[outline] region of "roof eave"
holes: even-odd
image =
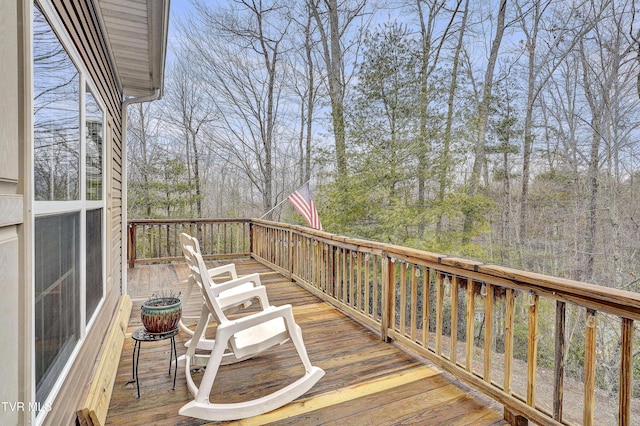
[[[95,0],[97,15],[104,32],[106,45],[110,62],[116,76],[116,81],[124,98],[157,96],[159,99],[163,93],[169,22],[170,0],[128,0],[124,2],[117,0]],[[127,31],[133,29],[142,34],[142,38],[134,39],[130,43],[123,44],[122,40],[130,38]],[[134,9],[136,13],[127,14],[122,12],[123,4]],[[144,46],[145,54],[140,55],[140,46]]]

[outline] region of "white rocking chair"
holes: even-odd
[[[266,298],[261,295],[257,296],[262,307],[262,311],[234,320],[227,319],[218,298],[210,286],[204,284],[201,288],[204,299],[203,309],[193,339],[199,340],[207,327],[209,315],[213,315],[218,322],[214,346],[208,355],[196,355],[196,345],[192,345],[187,349],[185,370],[188,387],[195,399],[182,407],[179,414],[209,421],[226,421],[256,416],[278,408],[301,396],[311,388],[325,374],[321,368],[311,365],[303,340],[301,329],[294,320],[291,304],[278,307],[268,305]],[[249,401],[234,403],[210,403],[209,398],[215,379],[226,353],[232,353],[237,360],[250,358],[272,347],[287,342],[290,338],[293,343],[305,369],[305,374],[299,379],[285,387],[268,395]],[[202,365],[207,365],[199,387],[195,385],[191,373],[191,368]],[[188,248],[199,265],[198,277],[206,284],[206,275],[199,272],[206,271],[201,255]]]
[[[266,298],[266,291],[261,284],[259,274],[255,273],[239,278],[236,271],[235,264],[232,263],[207,270],[208,284],[215,289],[214,293],[218,297],[223,310],[234,308],[242,305],[246,307],[251,306],[251,298],[256,298],[258,293]],[[183,253],[191,271],[183,299],[188,301],[192,293],[194,285],[200,287],[203,283],[199,280],[194,272],[198,269],[197,263],[190,253],[189,247],[195,253],[201,254],[198,239],[182,232],[179,236],[181,242]],[[194,320],[200,317],[183,315],[179,322],[179,328],[190,336],[194,336],[194,330],[188,327],[184,320]],[[204,334],[198,344],[198,349],[204,349],[211,350],[213,346],[213,340],[205,339]],[[232,279],[221,283],[216,283],[213,278],[222,275],[230,275]],[[188,347],[191,343],[191,339],[184,343]],[[253,289],[263,287],[256,293]]]

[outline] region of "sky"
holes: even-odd
[[[170,65],[173,61],[175,57],[174,48],[174,42],[177,32],[177,25],[178,21],[186,16],[193,8],[190,0],[170,0],[170,14],[168,38],[167,65]]]

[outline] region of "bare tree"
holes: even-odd
[[[571,6],[558,5],[549,24],[543,20],[554,2],[550,0],[533,0],[525,4],[515,1],[520,28],[525,36],[525,46],[527,62],[527,97],[525,109],[522,186],[520,209],[519,240],[521,244],[525,245],[527,232],[526,228],[529,196],[529,187],[531,171],[531,157],[534,137],[533,130],[533,118],[535,104],[543,88],[565,59],[573,50],[576,45],[592,27],[595,20],[585,19],[576,21],[576,16],[582,16],[586,10],[591,10],[589,0]],[[541,41],[540,32],[546,29],[546,37]],[[540,41],[544,42],[542,51],[537,45]]]
[[[167,102],[173,111],[179,114],[169,114],[166,119],[178,127],[185,141],[185,150],[189,183],[190,184],[193,176],[193,186],[195,190],[196,212],[197,217],[202,217],[202,200],[203,194],[200,167],[201,154],[199,146],[199,137],[204,126],[212,122],[213,118],[213,113],[206,99],[206,94],[202,89],[199,76],[194,73],[194,68],[190,65],[194,62],[188,51],[183,53],[174,64],[174,68],[168,85],[167,96]]]
[[[297,50],[293,63],[294,89],[300,100],[300,127],[298,149],[299,153],[298,164],[298,186],[311,179],[311,167],[314,113],[319,94],[320,78],[318,78],[315,53],[318,42],[314,39],[315,27],[315,22],[310,3],[306,2],[298,9],[294,9],[290,19],[297,23],[300,32],[302,45]],[[296,16],[301,14],[301,19]]]
[[[344,101],[346,84],[344,57],[345,53],[344,39],[352,22],[361,15],[366,4],[366,0],[358,0],[351,2],[340,3],[336,0],[308,0],[311,12],[316,22],[326,68],[328,89],[331,105],[331,114],[335,144],[336,166],[339,178],[346,176],[347,168]]]
[[[612,98],[616,84],[619,80],[623,65],[627,58],[634,49],[634,43],[626,40],[622,28],[625,14],[615,8],[615,3],[611,2],[602,6],[610,9],[606,19],[598,19],[588,37],[581,39],[579,45],[579,56],[582,74],[581,84],[589,109],[590,115],[589,124],[591,135],[591,141],[588,159],[587,183],[588,187],[587,223],[585,237],[585,262],[583,279],[594,281],[594,267],[596,255],[596,235],[598,228],[598,193],[600,184],[601,154],[601,145],[603,141],[610,147],[612,129],[625,124],[611,121],[614,102]],[[599,47],[599,54],[595,54],[587,47],[587,43]]]
[[[480,176],[485,159],[485,140],[486,130],[489,114],[489,106],[493,84],[493,78],[496,63],[505,28],[505,20],[507,5],[507,0],[501,0],[498,11],[497,18],[496,32],[492,42],[484,80],[482,99],[479,106],[478,117],[478,130],[476,143],[474,151],[474,161],[469,184],[469,194],[471,198],[475,197],[478,192],[480,181]],[[469,240],[473,224],[473,213],[468,208],[465,214],[465,218],[463,228],[465,242]]]
[[[203,77],[206,81],[208,94],[220,117],[215,134],[210,133],[211,141],[219,149],[225,150],[231,154],[232,161],[244,172],[249,180],[261,192],[264,212],[272,209],[274,198],[274,143],[282,113],[279,109],[285,78],[281,59],[285,46],[285,38],[290,24],[281,18],[287,15],[287,3],[278,1],[266,2],[255,0],[232,1],[227,11],[213,10],[201,2],[197,2],[198,17],[182,27],[189,47],[201,60]]]
[[[149,135],[154,131],[151,126],[148,114],[151,104],[149,103],[137,103],[133,114],[129,114],[129,134],[128,148],[131,152],[128,156],[130,163],[128,170],[131,183],[138,182],[142,184],[142,193],[150,194],[150,183],[152,179],[150,146]],[[143,200],[146,218],[152,218],[152,204],[147,195]],[[137,205],[131,202],[130,209],[135,210]]]
[[[418,158],[418,204],[424,207],[425,197],[425,186],[428,154],[432,131],[427,127],[431,94],[430,86],[433,73],[440,64],[439,60],[442,49],[448,38],[448,34],[452,31],[454,22],[463,0],[456,0],[452,10],[447,9],[447,0],[414,0],[419,21],[421,42],[421,65],[420,72],[421,78],[419,112],[420,116]],[[436,32],[439,27],[439,21],[444,13],[449,13],[448,21],[441,33]],[[460,35],[464,33],[462,28]]]
[[[452,62],[451,81],[449,87],[447,99],[447,111],[445,127],[443,138],[443,146],[441,154],[439,172],[438,202],[442,203],[444,200],[448,182],[448,172],[450,163],[453,120],[454,114],[454,104],[459,75],[460,57],[463,45],[466,28],[469,9],[469,0],[465,0],[460,26],[458,32],[456,46],[453,55]],[[436,224],[436,234],[441,233],[443,216],[439,213]],[[460,2],[458,2],[456,7],[460,8]]]

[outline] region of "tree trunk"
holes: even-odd
[[[145,118],[145,114],[142,102],[137,104],[140,117],[140,138],[141,148],[142,154],[143,166],[141,171],[145,190],[148,193],[150,190],[149,185],[148,166],[147,143]],[[152,211],[151,210],[151,204],[149,201],[146,206],[146,218],[151,218]]]
[[[192,132],[192,143],[194,152],[193,161],[194,173],[194,177],[196,196],[196,206],[197,218],[202,218],[202,197],[200,177],[199,168],[199,155],[197,145],[197,131]]]
[[[455,95],[457,84],[460,55],[462,49],[468,13],[469,4],[469,0],[466,0],[457,42],[453,58],[452,77],[451,84],[449,88],[447,106],[447,115],[445,127],[443,148],[439,173],[439,180],[438,201],[441,205],[444,200],[449,180],[448,177],[448,171],[450,159],[450,148],[452,137],[452,132],[453,118]],[[442,214],[438,214],[436,225],[436,235],[442,233],[442,222],[443,218]]]
[[[327,78],[331,108],[332,123],[335,142],[336,167],[339,180],[345,179],[347,172],[345,126],[344,117],[344,105],[343,54],[340,42],[341,38],[337,0],[327,0],[329,35],[325,29],[320,16],[319,6],[316,1],[310,1],[311,11],[316,21],[320,35],[320,40],[323,47],[323,55],[327,70]]]
[[[311,156],[312,134],[313,115],[314,109],[315,95],[314,66],[311,41],[311,14],[309,10],[309,15],[307,23],[307,27],[305,33],[305,46],[307,62],[308,80],[307,118],[306,141],[305,153],[304,172],[301,184],[310,180],[311,176]]]
[[[505,19],[507,0],[501,0],[498,15],[497,25],[495,37],[492,43],[491,49],[484,80],[483,97],[479,107],[478,120],[478,136],[475,148],[475,156],[470,180],[469,191],[470,198],[474,198],[477,195],[480,182],[480,177],[485,157],[485,135],[489,112],[489,106],[493,83],[493,77],[498,54],[505,28]],[[467,209],[463,227],[463,242],[469,242],[473,226],[473,213]]]

